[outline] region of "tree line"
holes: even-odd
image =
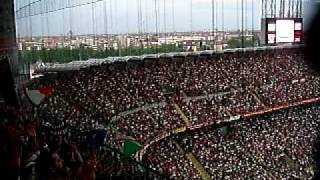
[[[246,47],[255,47],[260,46],[260,41],[259,37],[255,35],[256,36],[248,37],[234,37],[228,40],[227,44],[229,49],[236,48],[241,48],[242,46],[242,40],[243,42],[243,46]]]
[[[145,47],[141,48],[135,47],[122,48],[118,49],[113,48],[96,50],[85,45],[80,45],[80,47],[72,49],[68,48],[50,48],[52,49],[45,48],[41,50],[37,50],[33,48],[30,50],[23,50],[18,52],[19,60],[25,63],[34,63],[40,61],[46,63],[67,63],[72,61],[81,60],[87,60],[91,58],[95,58],[99,59],[103,58],[119,56],[137,56],[145,54],[152,54],[174,52],[181,52],[186,51],[181,46],[177,46],[173,44],[165,44],[155,47]],[[242,38],[244,43],[244,47],[251,47],[260,45],[260,39],[256,36],[252,37],[236,37],[232,38],[227,41],[227,48],[240,48],[242,45]],[[205,50],[205,47],[201,47],[200,50]]]
[[[19,51],[18,54],[20,60],[26,63],[34,63],[38,61],[49,63],[67,63],[72,61],[81,60],[87,60],[90,58],[104,58],[118,56],[136,56],[146,54],[151,54],[171,52],[180,52],[184,51],[182,47],[179,47],[175,45],[162,45],[157,47],[141,48],[132,47],[126,48],[117,49],[111,48],[110,49],[96,50],[82,45],[78,48],[73,49],[67,48],[61,48],[47,49],[45,48],[41,50],[37,50],[35,49]]]

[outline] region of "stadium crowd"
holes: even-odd
[[[124,136],[131,136],[143,145],[147,143],[163,132],[170,132],[187,125],[180,115],[184,113],[193,126],[207,122],[213,122],[234,116],[241,115],[285,104],[319,97],[319,78],[313,75],[303,60],[303,55],[299,49],[284,49],[280,50],[260,51],[245,54],[233,53],[218,54],[206,57],[188,57],[184,60],[180,59],[172,60],[166,59],[107,63],[100,66],[73,71],[54,73],[49,73],[42,77],[33,81],[27,88],[36,89],[43,87],[49,87],[55,89],[54,93],[46,98],[39,108],[40,116],[45,118],[51,134],[65,136],[71,140],[82,139],[77,134],[98,129],[106,130],[108,135],[107,142],[116,148],[122,149]],[[197,173],[181,151],[175,149],[175,143],[165,142],[150,147],[152,156],[146,162],[156,169],[175,178],[183,178],[188,170],[193,178],[199,178]],[[238,164],[239,173],[249,166],[252,173],[261,171],[261,174],[270,174],[268,163],[258,148],[249,156],[241,157],[225,156],[226,162]],[[276,177],[286,176],[292,169],[286,170],[283,166],[279,166],[279,171],[273,171]],[[210,173],[211,176],[225,176],[225,173],[231,171],[223,168],[215,173]],[[210,161],[204,154],[199,154],[202,165]],[[191,152],[201,151],[203,147],[199,147],[195,144],[190,146]],[[251,156],[260,158],[256,162],[242,161],[243,158],[250,158]],[[229,146],[235,147],[232,153],[237,153],[236,142],[231,141]],[[301,171],[292,171],[292,175],[301,176]],[[241,134],[236,138],[248,137],[248,134]],[[241,141],[242,146],[249,145],[249,142]],[[156,154],[160,148],[162,153],[158,158]],[[184,167],[179,167],[184,163],[189,163]],[[203,152],[212,152],[203,148]],[[279,122],[286,123],[279,117]],[[271,151],[270,159],[274,158]],[[181,108],[181,113],[175,105]],[[225,157],[216,157],[220,160]],[[170,147],[170,151],[164,150]],[[162,161],[168,162],[163,165]],[[251,136],[256,135],[254,131]]]
[[[125,179],[135,178],[139,179],[144,178],[160,178],[163,177],[130,159],[123,160],[123,156],[118,150],[105,146],[105,131],[97,129],[87,132],[76,132],[71,128],[66,128],[66,132],[61,132],[62,126],[52,121],[48,121],[51,117],[40,117],[35,109],[29,108],[32,107],[28,105],[17,109],[17,108],[6,106],[0,106],[0,167],[2,171],[1,179],[19,179],[26,180],[30,179],[49,180],[76,180],[116,179],[120,178]]]
[[[50,179],[54,180],[61,179],[75,179],[92,180],[96,179],[97,161],[94,151],[90,151],[80,147],[80,143],[68,141],[67,138],[60,135],[61,134],[54,136],[49,134],[54,131],[48,131],[42,124],[44,122],[30,106],[24,106],[18,109],[12,107],[4,106],[0,108],[1,117],[0,118],[0,152],[0,163],[2,171],[2,178],[7,179],[24,179],[37,178],[41,180]],[[103,169],[99,169],[99,172],[103,172]]]
[[[193,164],[185,157],[183,152],[177,146],[174,142],[175,141],[162,141],[151,147],[145,156],[145,161],[150,167],[155,169],[173,179],[201,179],[198,172],[197,171]]]
[[[210,127],[194,132],[181,134],[161,141],[155,144],[148,150],[144,156],[144,161],[152,167],[164,173],[172,174],[170,176],[181,175],[176,179],[184,179],[184,175],[188,172],[194,171],[193,165],[178,163],[185,160],[185,154],[191,152],[197,157],[212,179],[311,179],[313,176],[315,163],[313,157],[313,148],[317,138],[320,121],[320,105],[309,105],[306,107],[301,107],[293,108],[270,114],[264,115],[235,123],[227,127]],[[171,163],[177,162],[172,169],[167,169],[167,161]],[[182,152],[175,148],[174,142],[180,144],[183,150]],[[170,149],[170,151],[165,150]]]
[[[263,106],[259,100],[255,99],[254,95],[244,91],[233,91],[222,94],[217,94],[211,97],[206,97],[199,99],[195,99],[187,100],[180,104],[183,111],[187,114],[191,121],[194,125],[203,123],[207,121],[213,121],[222,120],[230,116],[234,116],[248,112],[254,112],[262,108]]]
[[[117,127],[118,132],[124,135],[129,135],[131,136],[140,142],[145,142],[154,139],[156,135],[158,135],[163,132],[182,127],[184,126],[183,122],[180,118],[178,113],[174,107],[169,104],[165,104],[164,106],[158,106],[145,109],[137,111],[138,112],[127,114],[129,115],[122,116],[115,120],[112,124],[113,127]],[[118,147],[121,147],[121,144],[118,144]],[[154,132],[151,135],[150,131]],[[110,139],[111,143],[114,140]]]
[[[242,114],[297,101],[318,97],[319,78],[313,76],[303,59],[303,54],[297,49],[283,49],[270,51],[252,52],[244,55],[237,53],[216,54],[212,57],[189,57],[185,60],[178,59],[173,61],[165,59],[133,62],[117,62],[75,71],[49,74],[35,81],[29,88],[34,89],[41,87],[51,87],[55,89],[55,93],[46,99],[39,108],[64,123],[68,126],[82,130],[90,129],[109,124],[113,118],[119,121],[111,123],[118,129],[123,129],[124,135],[131,135],[143,142],[150,140],[160,131],[168,131],[184,126],[176,112],[171,106],[173,98],[190,120],[192,125],[223,118]],[[165,102],[169,104],[164,108],[157,108],[144,111],[145,107]],[[155,109],[158,114],[152,115]],[[122,113],[127,115],[118,117]],[[155,131],[148,131],[151,127]]]

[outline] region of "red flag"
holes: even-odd
[[[42,87],[44,88],[40,88],[39,91],[41,94],[47,95],[51,95],[54,91],[54,89],[49,87]]]

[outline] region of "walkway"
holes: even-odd
[[[174,106],[176,110],[180,115],[180,116],[183,120],[185,123],[187,127],[191,127],[192,125],[189,119],[188,118],[181,109],[176,103],[173,103]]]
[[[225,92],[219,92],[212,94],[203,95],[199,96],[191,96],[184,98],[184,101],[188,101],[187,102],[191,100],[199,100],[208,98],[211,99],[213,97],[219,96],[223,96],[231,93],[231,91],[227,91]],[[241,90],[240,88],[235,91]]]
[[[248,91],[250,95],[252,95],[255,100],[261,105],[264,107],[266,107],[266,106],[263,102],[258,96],[255,91],[254,93],[252,90],[250,90]]]
[[[209,175],[206,171],[205,169],[192,153],[186,153],[186,155],[184,151],[181,147],[175,140],[174,143],[181,153],[185,154],[186,158],[193,164],[195,169],[196,169],[203,180],[209,180],[211,179]]]
[[[188,160],[192,162],[195,168],[196,168],[203,180],[209,180],[211,179],[209,175],[201,164],[192,153],[187,153],[186,156],[188,159]]]
[[[163,107],[167,105],[167,103],[165,102],[158,102],[160,103],[147,104],[143,106],[132,109],[122,112],[120,112],[120,113],[116,115],[111,118],[111,122],[113,122],[120,118],[120,117],[135,113],[139,111],[144,110],[146,111],[155,107]]]

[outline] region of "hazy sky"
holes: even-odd
[[[30,17],[17,20],[18,30],[20,36],[41,35],[55,35],[66,34],[70,29],[76,34],[83,34],[120,33],[138,33],[141,26],[141,32],[156,32],[156,20],[155,1],[159,4],[158,22],[159,32],[187,31],[212,30],[212,0],[101,0],[92,6],[91,4]],[[241,27],[241,11],[240,4],[241,0],[215,0],[215,21],[217,30],[235,30]],[[261,4],[262,0],[244,0],[246,7],[244,26],[250,29],[260,29],[261,13]],[[79,4],[98,0],[42,0],[43,2],[25,9],[32,12],[37,11],[46,11],[46,9],[54,9],[54,7],[64,7],[69,4]],[[16,8],[18,8],[37,0],[16,0]],[[139,2],[141,2],[141,15],[138,14]],[[192,21],[191,18],[191,9],[192,11]]]

